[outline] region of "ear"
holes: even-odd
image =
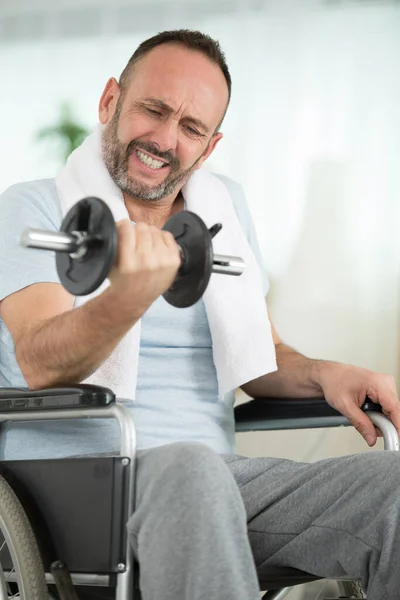
[[[100,99],[99,106],[99,119],[102,124],[106,124],[111,120],[114,115],[117,104],[120,94],[120,88],[115,78],[111,78],[107,83],[105,88]]]
[[[214,151],[218,143],[222,138],[223,134],[219,132],[213,135],[210,141],[207,149],[196,166],[196,170],[198,170]]]

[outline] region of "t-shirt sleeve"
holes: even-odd
[[[56,268],[55,252],[36,249],[25,248],[20,243],[20,237],[25,228],[34,228],[59,231],[61,223],[61,212],[59,208],[56,192],[50,185],[41,190],[39,182],[30,184],[18,184],[11,187],[0,195],[0,301],[6,297],[30,285],[41,282],[47,282],[60,283]]]
[[[266,270],[263,261],[255,229],[254,224],[244,191],[241,185],[227,177],[221,175],[217,175],[220,180],[224,183],[227,188],[230,195],[243,230],[247,239],[259,265],[262,276],[265,296],[267,295],[269,288],[269,282]]]

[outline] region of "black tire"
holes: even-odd
[[[18,586],[19,599],[24,600],[48,600],[48,589],[46,584],[44,568],[34,533],[26,514],[14,491],[4,478],[0,476],[0,531],[7,547],[15,572],[15,579]],[[7,573],[4,577],[7,581]]]

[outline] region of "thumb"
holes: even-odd
[[[367,414],[362,411],[357,404],[352,402],[347,405],[345,410],[342,411],[342,414],[348,418],[351,423],[355,428],[362,436],[366,441],[369,446],[374,446],[377,440],[377,433],[374,425],[367,415]]]

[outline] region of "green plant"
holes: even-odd
[[[65,161],[72,151],[76,149],[83,141],[89,133],[88,129],[76,121],[71,107],[69,103],[65,102],[61,107],[59,120],[53,125],[45,127],[38,131],[37,138],[39,141],[48,140],[53,140],[58,142],[62,160]]]

